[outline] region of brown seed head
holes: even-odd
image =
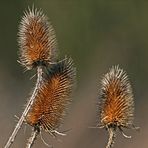
[[[43,13],[41,10],[35,9],[34,10],[34,6],[31,11],[30,8],[25,12],[20,24],[19,29],[18,38],[18,42],[20,47],[20,51],[19,53],[20,57],[20,61],[22,65],[26,67],[28,69],[30,69],[39,65],[45,65],[49,63],[54,61],[56,56],[57,45],[55,33],[53,28],[50,23],[49,23],[47,18]]]
[[[72,59],[67,59],[67,58],[62,61],[52,66],[48,71],[48,73],[40,87],[34,102],[26,118],[27,123],[31,125],[32,126],[36,126],[40,127],[45,130],[51,132],[49,131],[53,130],[59,126],[61,119],[63,119],[67,105],[68,104],[70,103],[70,96],[72,92],[73,87],[75,78],[75,68],[73,67],[73,63]]]
[[[113,67],[112,67],[108,73],[104,75],[104,76],[101,82],[101,101],[100,105],[101,117],[101,123],[106,126],[120,126],[127,127],[131,125],[132,125],[133,119],[134,106],[132,90],[131,86],[129,82],[128,77],[125,71],[124,71],[117,66]]]
[[[129,82],[128,77],[125,71],[124,71],[117,66],[113,67],[112,67],[108,73],[103,76],[101,83],[102,87],[101,85],[100,105],[100,112],[101,124],[108,130],[109,134],[109,139],[106,148],[112,148],[113,146],[116,135],[116,130],[118,127],[124,137],[129,138],[131,137],[126,135],[123,132],[122,127],[127,127],[131,128],[133,125],[133,120],[134,104],[132,90],[131,86]]]

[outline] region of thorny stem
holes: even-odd
[[[108,127],[109,137],[109,138],[106,148],[112,148],[114,143],[114,141],[116,136],[115,129],[110,127],[109,129]]]
[[[23,123],[25,118],[28,113],[28,112],[30,109],[33,103],[35,98],[38,91],[39,86],[40,88],[40,83],[42,79],[42,70],[41,66],[38,66],[37,69],[37,80],[35,88],[32,95],[28,101],[25,109],[16,126],[8,140],[4,148],[8,148],[12,145],[17,134]]]
[[[27,148],[31,148],[33,146],[34,142],[36,139],[39,133],[38,129],[36,129],[34,128],[29,139],[28,140],[26,147]]]

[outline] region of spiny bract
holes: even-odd
[[[57,47],[57,43],[54,29],[48,21],[48,18],[45,16],[41,10],[36,9],[33,7],[31,11],[30,7],[27,11],[25,11],[19,27],[18,40],[19,45],[20,49],[19,56],[20,54],[20,63],[25,67],[28,69],[30,69],[39,65],[45,65],[51,62],[51,63],[55,61],[56,57]]]
[[[36,126],[45,130],[49,132],[55,129],[59,126],[61,119],[63,119],[63,114],[64,116],[66,109],[68,103],[69,105],[71,98],[70,100],[70,95],[71,95],[75,79],[75,68],[73,67],[73,63],[72,59],[67,59],[67,58],[62,61],[52,66],[48,71],[48,75],[44,78],[42,83],[37,94],[34,102],[26,118],[27,123],[31,125],[32,126]]]
[[[133,126],[134,110],[134,105],[132,89],[129,81],[126,72],[121,69],[117,66],[114,67],[112,67],[108,73],[103,76],[101,83],[100,102],[100,116],[101,124],[108,129],[109,134],[110,136],[108,146],[105,148],[109,148],[112,147],[114,140],[115,136],[115,132],[118,127],[122,132],[122,127],[129,128]]]

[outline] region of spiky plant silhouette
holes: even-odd
[[[104,75],[101,81],[100,99],[100,103],[99,108],[100,106],[100,114],[101,126],[107,129],[109,133],[109,139],[106,148],[110,148],[113,147],[114,142],[116,135],[116,130],[118,129],[122,132],[123,136],[127,138],[131,138],[131,136],[124,135],[123,128],[133,128],[134,110],[134,102],[132,90],[128,77],[125,71],[117,66],[113,66],[109,71],[108,73]]]
[[[34,67],[37,71],[37,79],[35,87],[33,92],[30,98],[27,102],[26,106],[14,130],[6,143],[5,148],[9,148],[13,143],[16,136],[24,121],[33,127],[32,133],[27,143],[26,148],[30,148],[34,143],[35,139],[42,129],[48,132],[52,135],[58,134],[65,135],[57,131],[67,107],[67,105],[70,101],[70,97],[72,92],[75,79],[75,69],[73,65],[73,60],[70,58],[66,58],[61,61],[57,62],[57,43],[55,33],[53,28],[49,22],[48,23],[48,18],[44,15],[42,11],[34,8],[34,5],[31,10],[30,8],[24,12],[24,16],[22,18],[19,28],[18,38],[19,48],[20,46],[19,55],[19,63],[25,67],[25,69],[30,70]]]

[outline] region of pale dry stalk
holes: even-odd
[[[37,82],[34,90],[32,94],[32,95],[28,101],[25,109],[16,126],[8,140],[5,146],[3,147],[5,148],[9,148],[13,143],[16,136],[24,121],[26,116],[28,113],[28,112],[30,109],[33,103],[35,98],[38,91],[38,89],[40,86],[40,84],[42,80],[42,68],[39,66],[38,65],[37,72]]]
[[[28,140],[26,147],[27,148],[31,148],[33,146],[34,142],[36,139],[39,133],[39,130],[35,128],[33,128],[33,130],[29,139]]]

